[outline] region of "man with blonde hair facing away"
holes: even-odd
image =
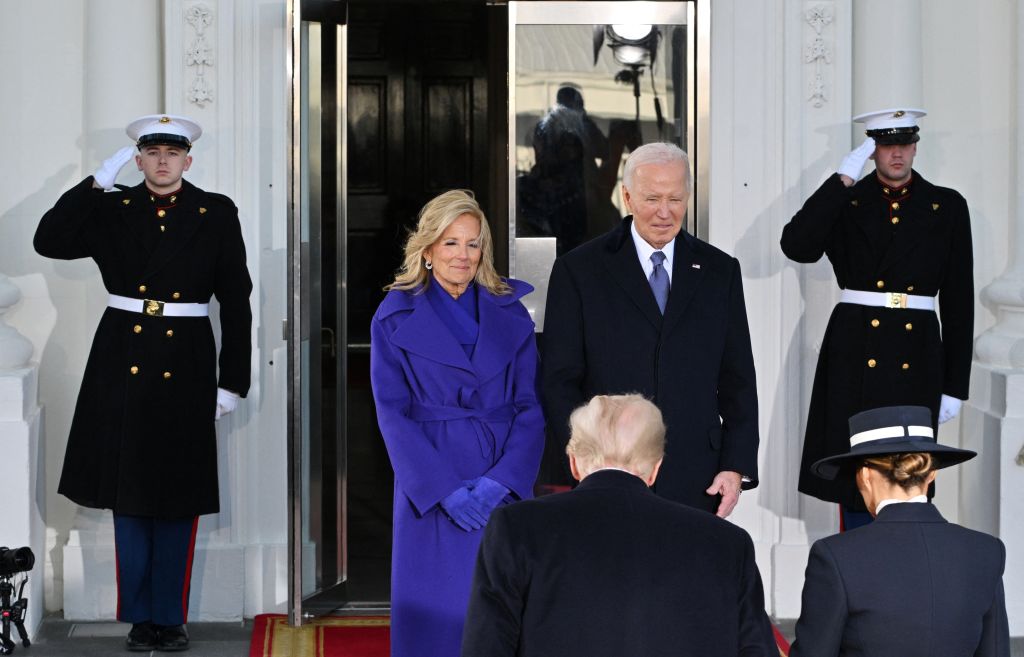
[[[762,656],[779,655],[764,608],[763,591],[751,540],[745,531],[713,515],[658,497],[649,488],[656,480],[664,453],[666,429],[659,408],[638,394],[595,397],[570,415],[571,435],[567,448],[571,471],[580,484],[572,491],[497,508],[492,514],[479,551],[463,638],[462,657],[604,656],[689,654]]]

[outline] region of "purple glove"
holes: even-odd
[[[503,484],[484,476],[479,478],[471,491],[472,496],[485,506],[487,518],[510,491]]]
[[[456,490],[443,499],[440,504],[442,508],[453,522],[465,531],[478,530],[486,524],[488,510],[474,498],[468,488],[464,487]]]

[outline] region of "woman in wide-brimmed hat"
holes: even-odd
[[[803,592],[802,609],[790,655],[822,657],[862,655],[881,657],[1009,656],[1009,639],[1002,578],[1006,550],[1000,539],[946,522],[927,498],[926,491],[938,470],[973,458],[977,453],[936,443],[929,410],[923,406],[895,406],[864,411],[850,418],[850,451],[815,462],[811,469],[823,478],[852,477],[875,521],[867,526],[815,542],[810,553]]]

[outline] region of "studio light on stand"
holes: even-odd
[[[653,70],[661,37],[661,31],[657,26],[649,24],[616,24],[614,25],[595,25],[593,34],[594,62],[596,66],[602,46],[606,40],[616,61],[626,67],[615,74],[615,81],[627,84],[632,84],[635,101],[635,113],[637,129],[639,132],[640,120],[640,79],[646,66],[652,70],[651,76],[655,110],[659,134],[662,132],[664,122],[653,74]]]

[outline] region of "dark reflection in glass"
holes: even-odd
[[[521,25],[516,28],[516,237],[555,237],[558,256],[611,229],[625,214],[618,191],[623,161],[632,150],[649,141],[670,141],[685,147],[685,53],[685,26]],[[634,50],[647,49],[640,53],[629,53],[625,62],[617,29],[627,27],[639,35],[626,44]]]

